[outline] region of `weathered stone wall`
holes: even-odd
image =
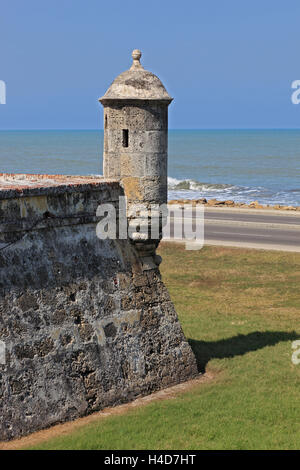
[[[104,176],[111,178],[120,178],[123,184],[128,202],[159,203],[167,203],[167,156],[168,134],[168,104],[158,101],[136,100],[120,100],[120,102],[104,104]],[[123,147],[122,131],[128,129],[128,147]]]
[[[2,175],[0,179],[0,338],[6,345],[6,363],[0,366],[0,440],[10,439],[62,421],[70,420],[107,406],[129,401],[136,397],[187,379],[197,373],[195,358],[184,336],[171,300],[157,269],[144,270],[136,251],[129,241],[99,240],[96,235],[96,209],[98,204],[111,202],[117,206],[122,190],[118,182],[94,178],[57,178],[27,177],[26,185],[11,186],[10,178]]]

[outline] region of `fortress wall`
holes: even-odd
[[[60,422],[77,418],[104,407],[130,401],[134,398],[185,380],[197,374],[195,358],[184,336],[168,292],[161,280],[158,268],[145,270],[135,249],[129,240],[99,240],[96,235],[96,207],[102,203],[113,203],[117,208],[119,196],[124,194],[118,181],[96,178],[31,175],[0,175],[0,339],[5,345],[5,364],[0,364],[0,440],[7,440]]]

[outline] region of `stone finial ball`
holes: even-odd
[[[141,51],[137,49],[135,49],[134,51],[133,49],[132,56],[133,60],[140,60],[140,59],[142,55]]]

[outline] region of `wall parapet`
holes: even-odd
[[[92,191],[101,189],[108,192],[113,200],[117,197],[112,191],[117,190],[120,184],[119,179],[111,179],[100,176],[87,176],[65,175],[32,174],[0,173],[0,199],[8,199],[28,196],[51,195],[55,195],[82,191],[83,189]]]
[[[49,227],[69,225],[76,225],[80,223],[96,222],[96,211],[99,204],[109,202],[116,205],[120,195],[123,195],[123,191],[118,180],[110,180],[98,177],[86,177],[55,175],[27,175],[1,174],[0,179],[0,234],[33,229],[40,229]]]

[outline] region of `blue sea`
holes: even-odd
[[[275,204],[300,205],[300,130],[169,130],[169,158],[168,169],[169,199],[217,198],[221,200],[232,199],[237,202],[250,202],[256,200],[263,204]],[[1,172],[91,175],[102,174],[103,131],[92,130],[42,131],[0,131],[0,168]]]

